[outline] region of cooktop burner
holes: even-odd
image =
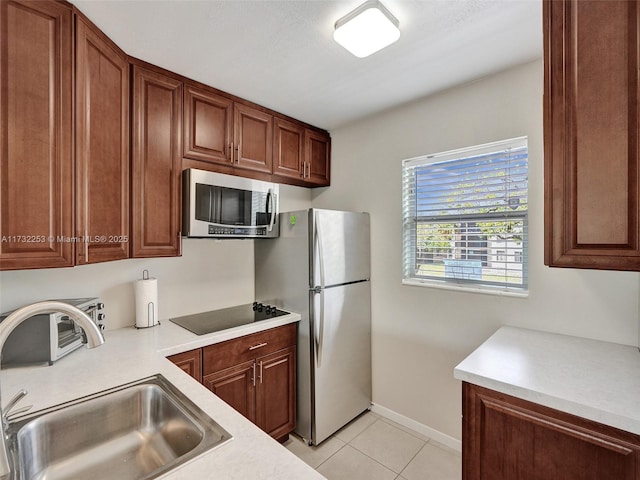
[[[201,335],[256,322],[289,314],[290,312],[278,309],[272,306],[254,302],[253,304],[249,304],[218,310],[169,319],[174,323],[188,330],[197,335]]]

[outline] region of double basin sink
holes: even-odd
[[[7,431],[7,442],[12,468],[12,480],[40,480],[83,479],[98,480],[151,479],[159,476],[232,438],[229,434],[163,377],[157,375],[25,416],[10,422]]]

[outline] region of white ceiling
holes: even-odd
[[[384,5],[399,19],[402,34],[398,42],[364,59],[354,57],[332,40],[333,23],[365,0],[225,0],[70,0],[128,54],[320,127],[332,129],[368,115],[542,56],[541,0],[383,0]]]

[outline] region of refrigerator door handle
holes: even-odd
[[[315,292],[316,294],[320,293],[320,315],[319,330],[320,330],[316,336],[316,368],[320,368],[322,364],[322,344],[324,340],[324,288],[317,288]]]
[[[316,329],[315,325],[319,323],[319,333],[314,331],[316,351],[316,358],[317,368],[321,368],[322,358],[322,353],[324,330],[324,291],[325,283],[324,260],[320,222],[318,220],[318,215],[316,211],[314,214],[314,243],[317,247],[314,257],[317,262],[320,276],[320,286],[314,286],[314,294],[320,294],[320,309],[319,322],[314,322],[314,330]]]
[[[320,302],[319,315],[316,319],[320,321],[314,321],[314,340],[316,355],[316,367],[319,368],[321,367],[322,359],[322,355],[324,331],[324,289],[317,287],[313,291],[314,295],[320,295]]]
[[[320,288],[324,289],[325,287],[324,257],[323,253],[322,238],[320,223],[318,220],[318,215],[315,211],[314,224],[314,241],[317,246],[317,250],[314,256],[317,260],[320,277]],[[314,280],[315,283],[315,277]]]

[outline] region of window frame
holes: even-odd
[[[523,136],[505,140],[402,160],[402,217],[403,221],[402,244],[402,283],[406,285],[430,287],[521,297],[527,297],[529,286],[528,252],[529,234],[529,182],[529,159],[528,136]],[[454,160],[464,161],[477,156],[487,155],[522,147],[526,148],[527,155],[526,172],[526,210],[500,211],[485,213],[472,213],[445,215],[441,214],[430,216],[407,215],[407,202],[416,202],[415,193],[407,194],[407,171],[416,167]],[[508,280],[504,282],[489,283],[485,280],[472,279],[472,274],[462,278],[448,277],[423,277],[415,275],[419,248],[417,244],[418,233],[417,229],[421,222],[444,223],[454,223],[458,225],[490,220],[492,218],[508,221],[521,222],[523,235],[522,249],[512,250],[508,247],[500,249],[485,248],[487,258],[495,256],[497,259],[499,250],[506,252],[500,256],[507,265],[503,268],[507,270],[509,265],[522,265],[522,284],[510,284]],[[413,231],[408,234],[408,221],[413,227]],[[432,261],[427,265],[438,265]],[[410,234],[413,240],[407,238]],[[500,264],[500,259],[494,261]],[[508,260],[513,256],[513,261]]]

